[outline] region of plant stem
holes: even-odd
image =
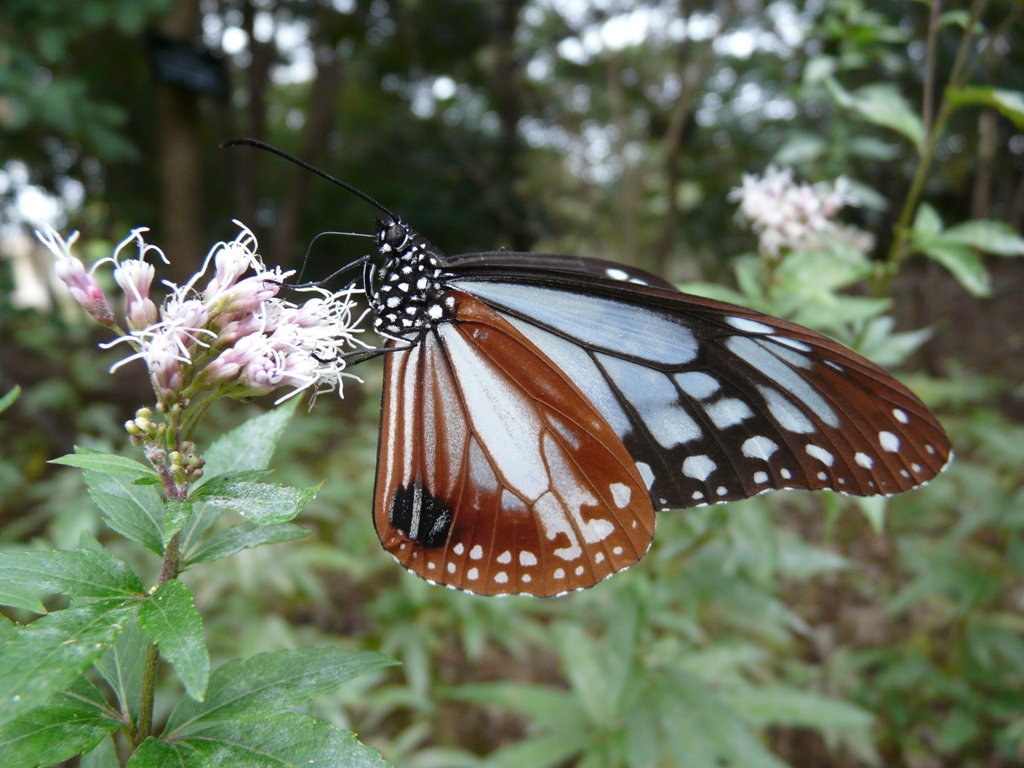
[[[158,658],[158,650],[156,645],[150,642],[147,648],[147,653],[145,658],[141,700],[138,724],[133,741],[133,746],[137,746],[150,736],[152,731],[152,719]],[[157,587],[171,579],[177,578],[181,566],[180,533],[174,535],[166,546],[161,572],[157,583]]]
[[[931,105],[931,93],[934,86],[935,66],[934,56],[929,54],[925,75],[924,130],[925,139],[922,146],[916,171],[903,205],[887,260],[886,268],[873,287],[876,296],[888,296],[891,279],[900,265],[912,253],[907,246],[912,220],[915,215],[940,136],[953,110],[948,97],[944,96],[934,122],[929,125]],[[965,30],[946,88],[957,88],[962,86],[961,78],[968,51],[980,16],[988,0],[975,0],[972,6],[970,22]],[[929,40],[929,51],[934,45],[933,37],[937,32],[939,16],[934,12],[930,19]]]

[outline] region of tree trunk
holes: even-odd
[[[201,262],[207,249],[203,234],[201,204],[203,197],[202,172],[199,148],[199,119],[197,94],[167,83],[157,83],[158,146],[161,192],[162,248],[171,256],[171,276],[174,281],[184,281]],[[201,17],[197,0],[176,0],[173,8],[158,24],[160,31],[170,39],[181,42],[190,42],[199,34]]]
[[[324,46],[324,50],[318,58],[316,77],[312,86],[306,112],[307,118],[299,152],[299,158],[314,164],[325,148],[343,84],[343,70],[341,61],[337,54]],[[297,250],[296,245],[301,219],[302,209],[307,199],[311,174],[302,168],[293,167],[289,169],[288,191],[281,205],[271,238],[271,252],[274,262],[283,265],[292,264]]]

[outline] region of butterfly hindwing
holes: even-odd
[[[772,488],[832,489],[859,495],[889,494],[913,488],[937,474],[949,460],[949,443],[940,425],[916,396],[877,366],[818,333],[753,311],[663,288],[594,277],[598,267],[580,273],[573,258],[560,273],[552,267],[557,257],[548,257],[544,271],[521,270],[515,283],[484,278],[483,256],[475,258],[470,277],[453,268],[451,284],[478,297],[501,314],[546,354],[599,408],[638,465],[656,509],[673,508],[744,498]]]
[[[654,530],[654,512],[639,470],[598,407],[582,394],[569,376],[505,319],[473,297],[454,291],[456,321],[438,325],[410,349],[390,352],[386,361],[380,456],[375,497],[375,524],[383,545],[407,568],[430,580],[477,593],[551,595],[588,586],[637,561],[648,550]]]

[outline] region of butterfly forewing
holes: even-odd
[[[455,321],[436,325],[413,349],[391,352],[386,362],[380,457],[375,502],[375,525],[385,547],[407,568],[430,580],[477,593],[551,595],[588,586],[636,562],[648,550],[654,530],[654,511],[639,470],[604,416],[563,371],[509,322],[473,297],[455,291]]]
[[[637,464],[656,508],[675,508],[743,498],[774,488],[832,489],[859,495],[889,494],[919,486],[939,472],[949,459],[949,443],[940,425],[915,395],[881,369],[818,333],[745,309],[660,288],[594,278],[597,267],[575,276],[576,258],[559,275],[548,262],[542,271],[519,273],[516,283],[480,278],[486,271],[481,255],[473,259],[472,279],[456,274],[453,283],[495,308],[551,359],[598,407]],[[566,287],[573,279],[580,283],[575,294]]]

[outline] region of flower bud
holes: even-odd
[[[94,277],[86,271],[81,261],[75,257],[68,255],[59,259],[55,267],[55,273],[68,287],[73,297],[85,310],[91,316],[98,322],[107,327],[115,327],[115,318],[103,291]]]

